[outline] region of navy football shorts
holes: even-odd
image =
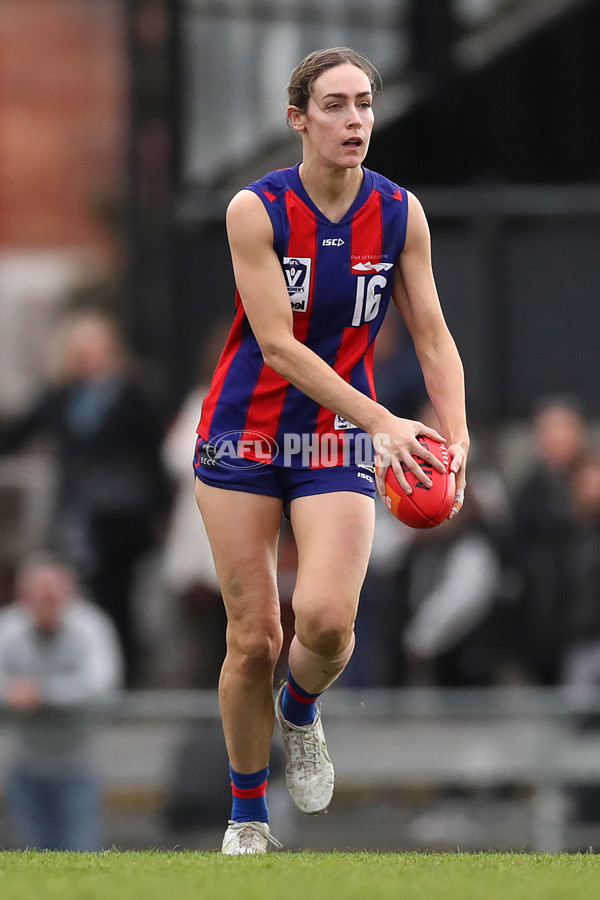
[[[286,506],[293,500],[299,497],[343,491],[349,491],[375,497],[376,490],[373,466],[353,465],[318,468],[297,468],[258,463],[250,459],[229,457],[225,463],[211,454],[211,448],[203,438],[198,437],[193,465],[196,476],[203,482],[209,485],[230,490],[259,494],[280,498]]]

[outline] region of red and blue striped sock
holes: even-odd
[[[288,678],[286,686],[282,694],[281,702],[281,706],[284,718],[293,724],[299,726],[305,726],[311,724],[314,720],[316,713],[316,701],[320,694],[312,694],[304,690],[294,679],[288,669]]]
[[[246,774],[236,772],[229,764],[232,792],[232,808],[231,819],[236,822],[259,821],[269,823],[269,815],[266,800],[266,793],[269,771],[268,767],[253,773]]]

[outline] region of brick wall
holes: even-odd
[[[107,223],[105,210],[118,204],[125,169],[128,73],[125,42],[124,3],[114,0],[0,0],[0,249],[47,250],[65,248],[86,250],[98,258],[109,259],[114,255],[116,234]]]

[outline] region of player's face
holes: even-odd
[[[305,142],[305,154],[310,149],[328,163],[347,168],[354,168],[362,163],[367,152],[374,121],[373,115],[371,86],[368,76],[360,69],[348,62],[325,71],[314,83],[307,111],[296,118]]]

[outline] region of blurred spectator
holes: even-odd
[[[101,611],[81,598],[72,572],[64,565],[48,557],[38,557],[26,562],[17,574],[15,602],[0,612],[0,696],[5,707],[13,711],[15,736],[12,767],[5,787],[8,807],[19,847],[53,850],[93,851],[100,850],[98,778],[94,756],[93,705],[105,699],[121,684],[122,663],[118,639],[110,619]]]
[[[169,649],[170,664],[176,666],[169,679],[172,685],[195,687],[215,687],[224,656],[225,614],[208,538],[196,504],[194,490],[194,473],[191,463],[202,401],[208,388],[208,384],[196,386],[186,397],[163,443],[163,459],[175,489],[174,503],[165,538],[162,573],[165,588],[172,606],[173,625],[178,631],[172,636],[177,645]]]
[[[344,684],[356,686],[423,685],[450,686],[485,686],[503,681],[512,664],[512,578],[509,555],[506,551],[506,504],[497,495],[499,487],[492,472],[472,471],[464,507],[458,517],[435,528],[420,530],[411,529],[395,520],[380,502],[376,507],[376,524],[373,551],[361,598],[356,626],[362,649],[344,673]]]
[[[600,454],[592,451],[583,457],[574,470],[571,482],[573,502],[573,529],[568,548],[568,568],[571,592],[568,612],[562,675],[562,681],[567,690],[573,711],[582,713],[572,720],[575,727],[585,732],[593,731],[596,739],[600,728],[600,716],[596,712],[587,708],[590,703],[596,705],[600,696]],[[580,821],[597,823],[600,819],[600,785],[594,782],[573,786],[570,791],[573,812]]]
[[[226,617],[209,541],[195,501],[193,461],[197,428],[200,418],[201,407],[229,329],[229,323],[217,322],[208,335],[203,351],[199,382],[185,398],[162,444],[162,458],[174,490],[174,499],[164,541],[162,576],[173,614],[172,624],[174,629],[165,666],[171,665],[172,672],[165,677],[173,685],[196,687],[216,687],[225,652]]]
[[[570,600],[566,620],[566,649],[562,677],[563,683],[572,688],[575,696],[584,699],[597,699],[600,686],[600,454],[590,452],[582,459],[574,470],[571,482],[574,514],[572,535],[568,544],[568,570],[570,585]]]
[[[159,457],[163,431],[158,412],[139,380],[131,373],[123,343],[113,320],[94,311],[81,313],[68,322],[63,343],[56,349],[61,358],[58,378],[42,392],[29,409],[0,429],[0,454],[14,451],[35,435],[49,436],[53,440],[56,462],[55,502],[48,530],[47,545],[76,569],[98,604],[111,615],[117,627],[125,652],[128,684],[132,681],[135,659],[135,646],[131,598],[135,564],[141,555],[150,548],[157,538],[157,524],[168,503],[167,480]]]
[[[546,399],[533,414],[532,466],[516,492],[514,499],[515,538],[525,582],[520,611],[522,644],[521,654],[527,677],[537,684],[551,685],[558,684],[565,645],[567,615],[571,600],[571,585],[568,567],[568,549],[572,528],[572,509],[571,476],[586,450],[587,432],[585,419],[575,400],[566,396]]]
[[[407,619],[402,632],[402,644],[406,656],[408,681],[413,684],[432,684],[442,686],[480,686],[494,683],[503,657],[503,631],[499,624],[503,614],[499,604],[502,587],[502,560],[496,539],[485,518],[476,487],[477,475],[472,471],[469,481],[468,495],[460,515],[436,528],[417,532],[406,558],[402,573],[404,601]]]
[[[476,462],[470,476],[465,506],[458,517],[435,528],[422,530],[411,529],[393,518],[381,503],[376,504],[375,534],[369,567],[361,595],[356,627],[361,636],[358,648],[344,675],[345,683],[360,686],[430,684],[449,686],[490,684],[503,679],[512,662],[510,649],[512,624],[513,580],[510,547],[510,507],[505,485],[494,470],[477,465],[477,443],[471,449]],[[415,417],[431,427],[440,428],[433,406],[427,401],[414,410]]]

